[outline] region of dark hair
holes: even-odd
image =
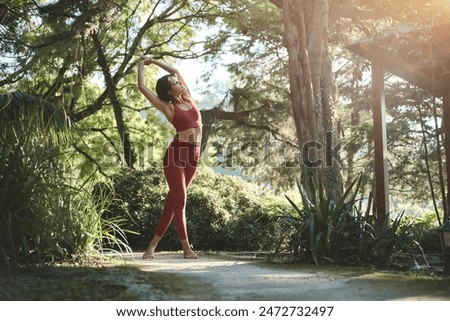
[[[173,75],[169,74],[164,76],[159,79],[158,80],[156,84],[156,92],[159,98],[165,101],[170,102],[173,100],[173,96],[168,93],[171,89],[170,77]]]

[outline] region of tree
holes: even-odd
[[[362,152],[371,151],[371,125],[361,121],[362,112],[370,117],[371,109],[370,100],[361,97],[370,97],[371,87],[359,88],[361,74],[370,72],[370,64],[360,58],[349,55],[344,48],[347,43],[366,37],[375,37],[383,30],[391,28],[394,24],[411,22],[424,26],[433,21],[432,17],[445,11],[445,1],[435,1],[426,5],[423,1],[410,1],[403,3],[388,0],[375,3],[367,0],[343,1],[270,1],[280,8],[288,8],[280,11],[281,18],[266,1],[254,1],[244,4],[241,14],[230,20],[229,25],[237,34],[229,48],[247,57],[229,67],[238,80],[238,86],[230,92],[233,96],[226,108],[241,114],[251,112],[244,123],[224,124],[215,126],[231,137],[236,137],[237,133],[258,137],[250,132],[263,130],[267,133],[278,133],[283,126],[272,118],[258,118],[257,115],[274,115],[274,109],[264,108],[262,104],[258,104],[258,97],[270,98],[272,107],[291,104],[297,138],[290,141],[303,157],[302,180],[306,190],[311,188],[311,180],[305,178],[314,176],[316,170],[320,173],[330,195],[339,196],[341,189],[341,178],[340,164],[347,165],[347,181],[351,181],[356,169],[363,170],[370,182],[371,155],[367,153],[367,162],[354,163],[354,156]],[[351,127],[341,122],[339,129],[335,113],[344,111],[338,108],[343,103],[336,99],[335,85],[339,86],[339,93],[345,92],[343,81],[353,81],[353,88],[347,97],[352,100]],[[349,138],[355,143],[345,145],[346,164],[341,162],[339,131],[344,133],[349,127],[355,130]],[[349,71],[345,77],[340,66],[334,75],[332,70],[343,63],[347,61],[346,66]],[[400,170],[394,177],[395,184],[405,177]],[[319,159],[323,161],[321,168],[313,168],[320,162],[307,163]],[[289,89],[279,85],[285,81],[291,85]],[[359,139],[358,133],[364,133],[365,143]],[[285,92],[289,98],[289,103],[282,97]],[[282,171],[278,169],[277,174],[281,177]],[[273,104],[274,96],[279,103]],[[265,168],[266,174],[272,170]],[[319,151],[324,154],[313,155]],[[250,22],[244,25],[240,21]],[[305,153],[309,148],[310,154]]]
[[[318,155],[318,150],[333,144],[323,144],[327,132],[335,136],[335,130],[333,110],[333,83],[331,75],[331,62],[329,58],[328,48],[329,6],[328,0],[312,1],[281,0],[283,1],[271,1],[283,11],[284,39],[284,44],[287,49],[289,57],[289,77],[292,108],[301,156],[301,162],[302,184],[309,196],[313,195],[313,181],[319,167],[323,162],[325,157],[330,157],[331,148],[327,148],[322,156]],[[329,195],[335,198],[341,193],[341,176],[338,163],[332,160],[323,166],[322,177]]]
[[[150,108],[132,107],[147,104],[134,87],[135,77],[136,53],[150,54],[159,59],[186,59],[200,57],[214,50],[214,40],[220,43],[221,39],[209,40],[210,48],[202,49],[203,42],[193,40],[197,24],[212,24],[221,9],[226,10],[225,1],[166,1],[158,0],[145,2],[117,0],[113,1],[60,0],[55,2],[39,2],[33,1],[26,7],[32,18],[20,21],[15,38],[11,41],[9,46],[2,49],[3,53],[13,58],[5,65],[4,74],[0,81],[4,91],[21,90],[54,103],[63,105],[76,127],[85,132],[77,148],[89,161],[102,156],[87,148],[90,144],[82,140],[95,134],[92,138],[112,147],[128,167],[136,166],[136,152],[133,147],[133,140],[142,135],[145,118],[138,123],[129,123],[130,118],[135,118],[136,112],[146,113],[150,123],[160,122],[156,113]],[[147,137],[163,140],[169,129],[162,129],[162,135],[154,134],[157,130],[152,128]],[[87,120],[101,117],[101,122]],[[85,127],[85,124],[96,124],[94,127]],[[156,77],[156,69],[150,77]]]

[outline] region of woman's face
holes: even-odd
[[[178,96],[186,90],[182,83],[180,83],[175,75],[172,75],[169,79],[169,80],[171,84],[171,95],[175,97]]]

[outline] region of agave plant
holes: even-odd
[[[330,197],[326,195],[323,185],[316,179],[313,190],[313,197],[308,197],[303,188],[298,181],[297,184],[302,203],[300,207],[290,197],[286,197],[294,210],[292,213],[286,212],[276,218],[282,227],[280,233],[281,237],[279,241],[276,245],[271,258],[285,248],[286,239],[288,239],[287,245],[296,255],[305,250],[310,255],[315,264],[318,264],[318,258],[324,258],[330,260],[334,260],[337,254],[343,247],[347,246],[346,238],[354,225],[360,223],[352,214],[353,208],[357,200],[357,194],[361,181],[361,175],[359,175],[348,187],[340,198],[335,203]]]
[[[381,227],[381,222],[372,216],[358,212],[357,201],[357,194],[362,178],[360,174],[356,179],[353,180],[335,204],[326,194],[322,184],[315,182],[312,197],[308,197],[301,185],[297,183],[302,205],[298,205],[291,198],[286,197],[294,210],[275,217],[280,226],[279,230],[280,238],[275,246],[269,259],[273,259],[276,255],[285,250],[293,252],[296,257],[306,253],[317,266],[319,259],[325,259],[334,262],[357,263],[367,263],[380,266],[392,261],[394,253],[407,253],[416,267],[421,266],[415,256],[418,251],[426,266],[429,266],[426,257],[419,243],[414,239],[410,229],[412,222],[402,225],[403,213],[397,215],[393,221]]]
[[[425,266],[430,267],[425,254],[419,242],[415,240],[410,230],[413,224],[413,222],[402,224],[402,220],[404,219],[404,211],[395,217],[389,226],[381,230],[374,230],[374,234],[372,240],[368,243],[364,251],[370,255],[369,259],[377,265],[383,266],[390,262],[394,253],[396,252],[403,253],[407,253],[409,257],[417,268],[421,266],[416,257],[414,249],[418,249],[423,260]]]

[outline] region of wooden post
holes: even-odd
[[[374,172],[375,182],[375,188],[374,211],[376,217],[382,228],[386,228],[389,224],[389,188],[387,162],[387,138],[386,129],[385,106],[384,83],[384,68],[380,57],[372,61],[372,76],[373,98],[373,128],[374,142],[375,164]]]
[[[443,98],[443,124],[444,130],[445,136],[444,134],[445,139],[444,144],[446,160],[447,188],[445,200],[444,217],[444,222],[448,220],[449,218],[450,193],[450,89],[444,91]]]

